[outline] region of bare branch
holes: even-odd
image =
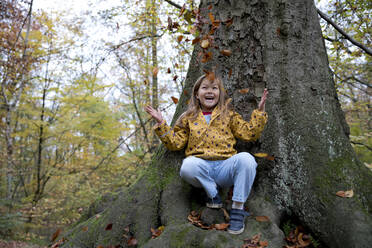
[[[368,55],[372,56],[372,50],[362,44],[358,42],[350,36],[344,31],[334,22],[327,16],[321,11],[318,8],[317,10],[318,14],[326,21],[330,24],[339,32],[347,39],[353,44],[357,46],[367,53]]]
[[[369,146],[365,144],[359,142],[351,141],[350,141],[352,144],[359,145],[366,147],[368,150],[372,151],[372,148]]]
[[[183,7],[169,0],[164,0],[167,2],[171,5],[179,9],[183,9],[181,8]]]

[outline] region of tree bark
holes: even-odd
[[[260,232],[263,240],[268,240],[270,247],[283,247],[283,232],[277,227],[289,218],[296,219],[314,234],[324,247],[368,247],[372,242],[372,173],[358,161],[348,139],[348,127],[338,101],[328,61],[315,6],[312,0],[254,0],[250,1],[234,0],[215,1],[202,1],[200,9],[205,17],[211,11],[216,20],[225,21],[232,17],[233,25],[221,25],[214,34],[214,44],[219,48],[213,51],[213,59],[207,63],[198,62],[199,46],[195,48],[185,82],[186,92],[191,92],[192,85],[203,72],[214,68],[223,79],[227,91],[236,109],[247,120],[252,110],[256,107],[264,88],[269,88],[269,97],[266,105],[269,121],[260,140],[252,144],[238,143],[238,151],[267,152],[275,157],[274,161],[258,159],[258,172],[252,193],[246,204],[253,215],[267,215],[270,219],[270,223],[260,223],[251,218],[246,221],[246,229],[242,235],[230,235],[226,232],[202,230],[188,223],[187,215],[204,204],[200,197],[201,190],[190,188],[178,175],[184,152],[169,152],[161,145],[144,175],[128,189],[121,192],[105,196],[94,204],[78,224],[65,235],[67,239],[63,247],[90,247],[116,245],[127,247],[130,237],[136,238],[140,247],[241,247],[245,238],[249,238]],[[174,120],[186,109],[187,94],[180,98]],[[165,225],[165,231],[156,239],[151,239],[150,228],[154,228]],[[337,191],[353,189],[356,194],[351,198],[341,198],[335,195]],[[224,48],[232,51],[232,56],[224,56],[218,52]],[[243,94],[238,90],[249,88],[249,94]],[[105,230],[108,224],[112,224],[112,229]]]

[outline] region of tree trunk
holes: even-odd
[[[262,234],[261,240],[268,240],[270,247],[282,247],[284,235],[278,226],[289,218],[297,220],[314,234],[325,247],[369,247],[372,242],[372,173],[357,160],[348,139],[348,128],[338,101],[314,4],[312,0],[253,0],[249,1],[222,0],[218,1],[202,1],[201,11],[205,17],[211,10],[215,19],[224,21],[232,17],[233,25],[221,25],[214,34],[214,42],[218,49],[229,49],[233,54],[227,58],[214,49],[212,62],[202,64],[198,60],[199,47],[194,51],[185,83],[187,92],[191,92],[192,85],[203,72],[214,67],[222,77],[236,110],[248,119],[265,87],[270,90],[266,108],[270,119],[260,140],[252,144],[238,143],[239,151],[266,152],[276,157],[274,161],[258,159],[258,172],[253,191],[247,202],[250,212],[254,215],[267,215],[270,219],[269,223],[256,222],[253,218],[248,218],[243,235],[230,235],[226,232],[202,230],[188,223],[187,217],[191,210],[196,210],[204,203],[200,198],[201,190],[193,189],[179,178],[178,174],[184,152],[168,152],[161,145],[143,176],[127,190],[104,197],[92,206],[80,223],[66,234],[67,241],[64,247],[90,247],[116,245],[127,247],[130,237],[135,238],[141,247],[241,247],[244,238],[249,238],[258,233]],[[156,239],[151,239],[150,229],[165,225],[165,231]],[[341,198],[335,195],[337,191],[354,189],[355,195],[351,198]],[[187,96],[183,95],[180,100],[174,120],[185,110]],[[249,94],[242,94],[239,89],[250,88]],[[112,229],[105,230],[108,224],[112,224]]]

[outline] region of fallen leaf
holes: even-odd
[[[221,208],[223,211],[225,220],[228,221],[230,220],[230,217],[228,212],[225,208]]]
[[[193,45],[199,42],[200,40],[200,38],[196,38],[192,40],[192,45]]]
[[[232,69],[230,69],[228,74],[230,79],[231,76],[232,74]]]
[[[104,246],[100,245],[98,245],[97,248],[104,248]]]
[[[203,52],[203,57],[201,61],[203,63],[205,63],[212,59],[212,52],[208,51],[210,52],[204,53]]]
[[[174,104],[177,104],[178,102],[178,98],[171,96],[171,98]]]
[[[183,35],[179,35],[177,38],[177,41],[180,43],[182,41],[183,37]]]
[[[160,236],[164,229],[164,226],[161,226],[156,229],[152,228],[151,227],[152,239],[156,238]]]
[[[88,231],[88,227],[86,226],[85,226],[81,229],[85,232]]]
[[[298,243],[301,245],[297,247],[306,247],[310,245],[311,244],[311,240],[310,239],[305,241],[303,239],[303,233],[300,233],[297,238],[298,242]]]
[[[229,27],[233,24],[233,19],[229,18],[231,19],[228,19],[224,22],[228,28]]]
[[[128,241],[128,243],[127,241],[128,246],[135,246],[139,243],[138,242],[134,237],[131,237]]]
[[[268,154],[266,153],[256,153],[253,155],[257,157],[264,158],[268,156]]]
[[[268,245],[268,241],[259,241],[259,245],[263,247],[269,246]]]
[[[156,66],[154,69],[153,67],[152,73],[153,71],[153,76],[157,77],[157,75],[159,71],[159,70]]]
[[[251,240],[251,241],[253,244],[257,244],[259,241],[261,237],[261,234],[257,234],[253,236]]]
[[[212,9],[212,5],[209,5],[208,8],[208,10],[211,10]]]
[[[345,198],[349,198],[353,197],[354,193],[353,190],[349,190],[347,191],[338,191],[336,194],[337,196]]]
[[[243,94],[247,94],[249,92],[249,88],[243,88],[245,89],[241,89],[240,88],[239,93]]]
[[[205,49],[209,47],[210,44],[208,40],[206,39],[205,39],[201,41],[201,47]]]
[[[168,30],[171,31],[172,31],[173,23],[171,17],[168,17]]]
[[[215,224],[214,226],[216,230],[224,230],[230,225],[227,223],[222,223],[220,224]]]
[[[180,11],[179,17],[181,17],[183,14],[185,10],[186,4],[184,4]]]
[[[208,79],[210,81],[214,81],[215,77],[215,73],[213,71],[209,72],[211,71],[204,71],[206,74],[206,79]]]
[[[56,239],[60,234],[61,233],[61,229],[57,229],[55,233],[52,235],[51,242],[54,242]]]
[[[231,50],[228,50],[224,49],[226,50],[221,50],[220,53],[225,56],[230,56],[232,54]]]
[[[267,222],[271,220],[266,216],[257,216],[255,217],[256,221],[261,222]]]
[[[112,230],[112,228],[113,224],[111,223],[107,225],[105,229],[106,230]]]
[[[208,15],[211,22],[212,24],[215,20],[215,19],[212,13],[210,11]]]

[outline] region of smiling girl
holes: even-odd
[[[230,212],[230,220],[228,232],[234,234],[241,234],[244,230],[244,218],[250,214],[243,210],[244,204],[248,197],[255,177],[257,164],[253,156],[246,152],[237,153],[234,147],[237,138],[248,142],[257,140],[262,132],[267,121],[267,115],[264,111],[268,92],[266,88],[257,109],[253,111],[250,122],[245,121],[242,116],[234,111],[226,94],[221,80],[213,75],[211,76],[203,75],[196,82],[193,88],[192,97],[186,112],[181,115],[173,129],[166,124],[160,111],[148,106],[144,109],[158,122],[154,128],[156,133],[164,144],[170,150],[180,150],[187,146],[185,151],[186,157],[181,165],[180,175],[185,181],[196,187],[203,187],[209,198],[206,203],[207,207],[214,208],[222,208],[222,202],[218,192],[218,187],[224,188],[234,186],[232,208]]]

